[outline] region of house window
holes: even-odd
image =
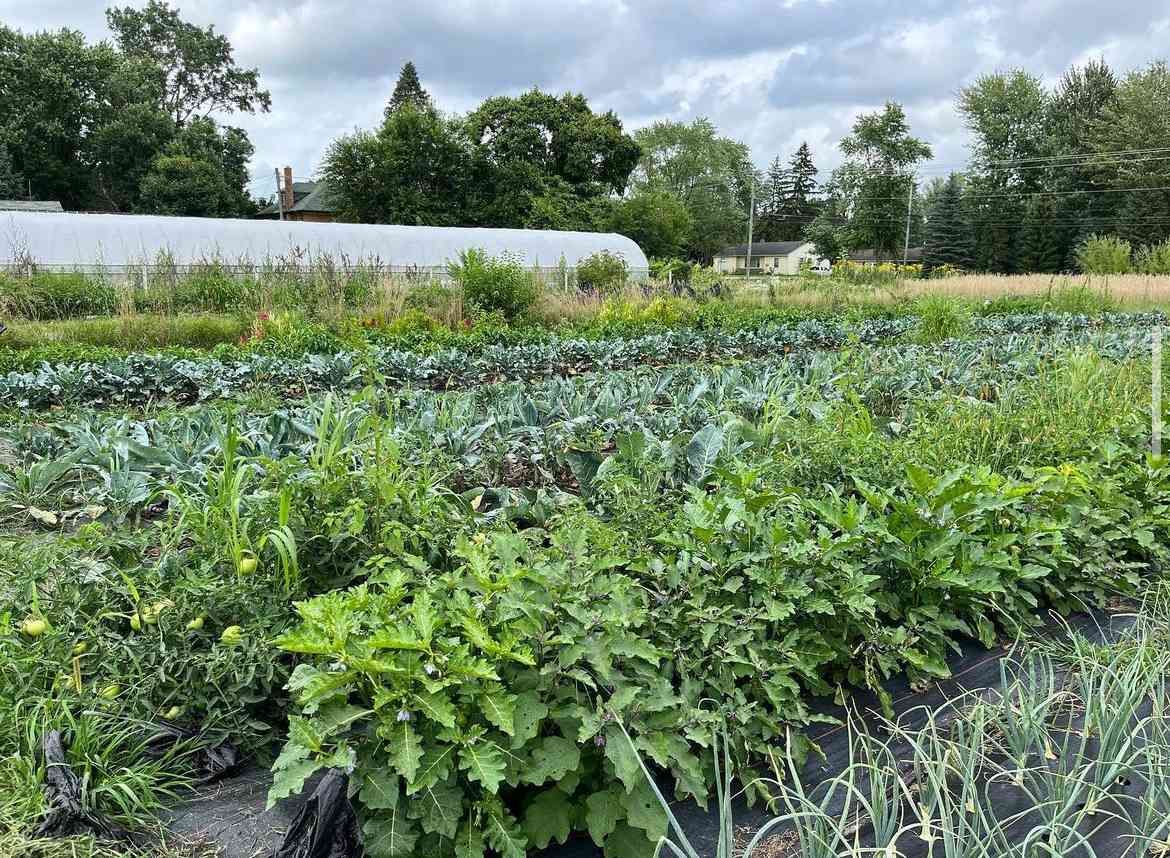
[[[780,263],[780,258],[778,257],[774,257],[773,262],[773,267],[779,267]]]

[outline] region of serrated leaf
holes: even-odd
[[[485,718],[495,727],[510,736],[514,735],[514,716],[515,698],[499,688],[481,694],[478,699],[478,705]]]
[[[456,757],[456,745],[443,743],[445,744],[429,744],[426,748],[415,777],[408,785],[407,793],[412,794],[435,785],[446,780],[453,769]]]
[[[497,807],[487,814],[484,823],[486,840],[488,845],[503,858],[525,858],[527,850],[527,840],[523,835],[515,819],[510,816],[502,807]]]
[[[516,696],[513,718],[514,731],[512,741],[512,748],[520,748],[539,733],[541,723],[548,715],[549,709],[540,699],[539,694],[535,691],[528,691]]]
[[[459,767],[466,772],[469,780],[481,783],[491,793],[495,794],[504,778],[506,768],[504,754],[494,742],[482,741],[463,745],[459,751]]]
[[[381,810],[397,808],[401,786],[400,776],[386,768],[371,766],[363,766],[355,775],[359,785],[358,797],[363,807],[369,810]]]
[[[442,784],[423,790],[419,795],[417,802],[420,808],[420,824],[425,832],[439,834],[447,838],[455,838],[463,812],[463,790],[457,785]]]
[[[418,832],[414,823],[407,819],[403,810],[399,808],[389,813],[382,813],[368,817],[362,827],[363,841],[366,855],[372,858],[407,858],[412,855],[415,844],[418,839]]]
[[[309,758],[294,760],[284,767],[275,771],[273,783],[268,791],[267,808],[273,807],[276,801],[301,792],[307,779],[324,765],[321,760]]]
[[[486,848],[483,831],[478,825],[474,826],[464,822],[461,826],[454,842],[456,858],[483,858]]]
[[[625,794],[620,786],[612,785],[606,789],[592,794],[586,799],[586,824],[591,837],[597,846],[603,846],[608,835],[614,831],[619,821],[623,819],[626,811],[623,802]]]
[[[342,690],[356,678],[352,671],[326,672],[303,662],[295,668],[286,686],[294,695],[304,715],[313,715],[323,702],[339,696]]]
[[[580,765],[580,750],[574,743],[560,736],[550,736],[542,739],[534,746],[529,756],[527,765],[523,768],[520,778],[521,782],[539,785],[549,781],[560,781],[568,771],[574,770]]]
[[[451,728],[455,726],[457,715],[455,707],[447,695],[441,692],[432,693],[416,692],[413,697],[423,715],[433,721],[443,726]]]
[[[566,842],[572,830],[572,806],[568,797],[561,790],[555,788],[542,791],[526,809],[523,821],[523,829],[532,848],[543,849],[554,839],[561,844]]]
[[[386,721],[378,727],[378,735],[387,741],[390,761],[396,771],[408,781],[413,780],[418,770],[423,755],[418,736],[409,721]]]

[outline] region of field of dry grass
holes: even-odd
[[[973,301],[987,301],[1009,297],[1048,299],[1063,308],[1080,303],[1098,305],[1111,304],[1128,309],[1170,307],[1170,276],[1134,274],[1116,275],[1006,275],[972,274],[938,279],[897,278],[866,280],[819,277],[777,278],[739,285],[736,290],[738,301],[754,304],[782,304],[812,306],[866,303],[893,303],[929,296],[946,296]]]

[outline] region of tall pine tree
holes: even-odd
[[[761,196],[759,211],[760,219],[757,234],[759,241],[785,241],[785,232],[782,219],[786,202],[789,196],[789,175],[782,165],[778,155],[773,161],[768,171]]]
[[[787,173],[786,194],[780,214],[782,240],[799,240],[802,236],[805,228],[817,214],[817,206],[815,198],[817,187],[816,178],[818,171],[812,160],[811,151],[806,141],[801,143],[791,159]]]
[[[410,105],[419,110],[428,111],[434,109],[430,96],[422,86],[415,67],[412,61],[407,61],[402,68],[390,100],[385,111],[387,116],[406,105]]]
[[[943,265],[961,269],[970,269],[973,264],[970,226],[967,220],[964,204],[962,181],[957,174],[952,173],[937,194],[930,209],[925,229],[925,246],[923,262],[924,273]]]

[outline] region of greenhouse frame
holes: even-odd
[[[547,272],[572,271],[582,259],[603,250],[623,257],[633,278],[644,278],[648,273],[648,260],[634,241],[620,234],[543,230],[353,224],[106,214],[6,212],[0,215],[0,267],[117,274],[164,266],[181,269],[210,265],[245,270],[267,265],[302,266],[324,263],[343,268],[373,266],[383,271],[443,275],[464,250],[478,248],[493,256],[511,256],[529,268]]]

